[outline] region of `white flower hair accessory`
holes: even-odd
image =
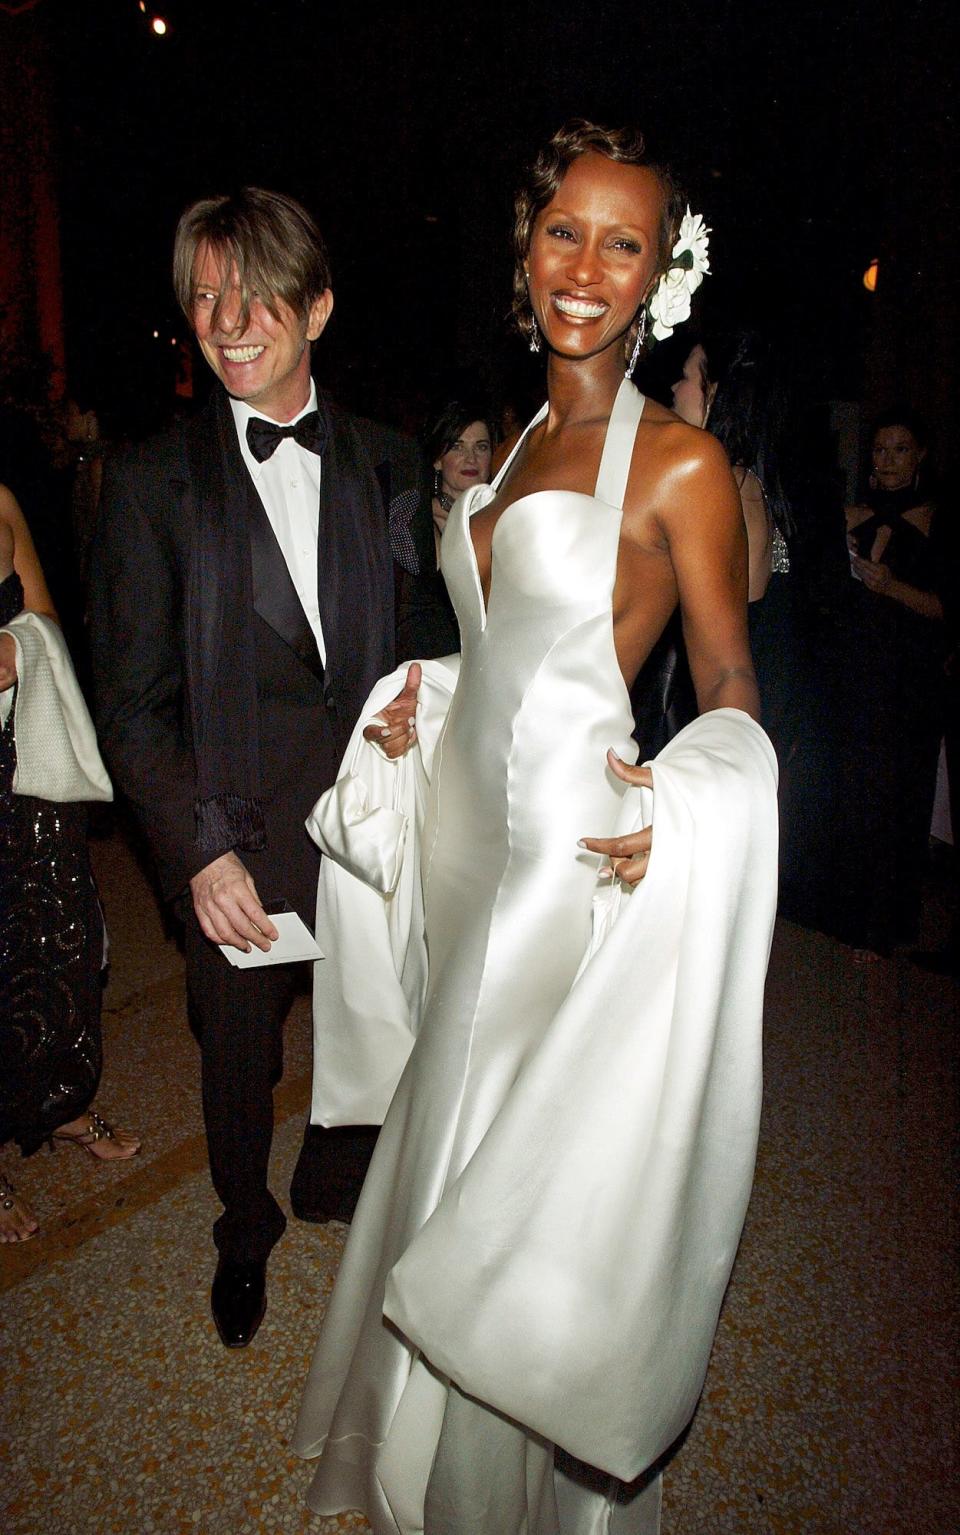
[[[671,263],[662,275],[647,304],[651,322],[651,335],[657,341],[671,337],[674,327],[690,318],[692,297],[710,269],[708,255],[710,230],[706,227],[701,214],[693,215],[688,205],[680,226],[679,236],[673,248]]]

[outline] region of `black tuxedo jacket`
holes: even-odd
[[[254,705],[231,720],[233,751],[255,751],[261,764],[267,843],[255,864],[281,866],[304,839],[303,813],[330,781],[364,701],[375,679],[393,666],[393,570],[386,531],[390,496],[416,481],[416,449],[397,433],[347,415],[323,398],[331,430],[322,465],[318,547],[318,594],[327,657],[324,666],[286,566],[242,457],[227,396],[220,388],[196,418],[123,456],[107,467],[92,558],[90,615],[99,737],[117,785],[131,803],[149,841],[165,896],[177,896],[195,873],[231,844],[212,850],[198,845],[196,811],[200,784],[195,739],[215,701],[204,691],[217,666],[230,666],[232,637],[252,627],[258,691]],[[248,528],[251,577],[245,609],[226,551],[239,523]],[[272,894],[255,873],[262,900]]]

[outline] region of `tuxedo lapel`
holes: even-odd
[[[353,707],[352,680],[368,666],[373,677],[382,674],[383,633],[392,633],[392,572],[387,539],[387,504],[390,469],[386,462],[374,466],[353,422],[321,393],[317,405],[327,418],[327,437],[322,466],[318,542],[318,597],[326,649],[328,677],[334,680],[338,702]]]
[[[209,490],[209,501],[221,531],[226,521],[237,536],[248,531],[252,607],[321,681],[325,673],[315,638],[299,598],[284,557],[253,480],[247,470],[240,451],[234,419],[227,396],[218,394],[216,400],[217,432],[210,432],[205,440],[208,449],[215,444],[215,451],[208,452],[201,469]]]
[[[305,665],[322,681],[324,668],[317,644],[271,524],[254,486],[241,466],[248,485],[247,497],[252,569],[253,606],[255,610],[291,648]]]

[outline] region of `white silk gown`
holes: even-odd
[[[571,989],[590,942],[598,859],[577,847],[579,837],[613,835],[625,789],[604,764],[608,747],[633,762],[632,714],[614,648],[612,613],[623,499],[643,397],[625,383],[611,415],[595,494],[541,491],[510,504],[494,528],[490,598],[485,607],[468,521],[494,497],[499,481],[467,491],[452,510],[442,545],[442,566],[462,632],[462,669],[436,753],[421,851],[429,977],[422,1026],[384,1123],[310,1372],[292,1447],[302,1456],[321,1458],[307,1501],[320,1514],[360,1508],[381,1535],[648,1535],[659,1528],[660,1478],[629,1495],[613,1475],[555,1468],[553,1443],[460,1391],[391,1321],[391,1272],[471,1161]],[[592,1413],[589,1399],[561,1404],[572,1424]],[[537,1290],[535,1257],[529,1283]]]

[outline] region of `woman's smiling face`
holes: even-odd
[[[592,356],[621,341],[647,296],[658,271],[664,192],[656,172],[648,167],[624,164],[592,151],[575,158],[550,201],[535,219],[527,263],[530,299],[539,325],[552,351],[571,358]]]

